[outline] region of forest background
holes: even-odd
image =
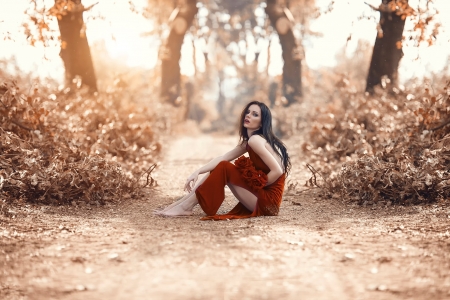
[[[1,0],[5,8],[0,13],[0,190],[2,227],[5,239],[19,211],[50,205],[78,208],[104,208],[138,201],[159,185],[160,163],[170,151],[166,146],[170,138],[193,134],[229,135],[237,131],[236,119],[245,103],[253,99],[267,103],[272,108],[276,133],[288,142],[295,159],[301,159],[303,171],[309,173],[306,182],[294,172],[286,187],[286,195],[302,196],[313,190],[321,200],[376,209],[417,205],[433,208],[437,215],[443,212],[446,218],[438,220],[443,229],[448,225],[448,201],[450,194],[450,84],[449,79],[450,45],[450,4],[444,0],[320,1],[308,0],[176,1],[148,0],[120,1],[40,0],[18,1],[13,4]],[[448,231],[439,231],[439,241],[448,239]],[[17,245],[4,241],[5,249],[17,249]],[[448,282],[448,274],[443,274],[443,282]]]
[[[153,1],[86,3],[79,1],[21,1],[2,12],[2,76],[4,80],[2,102],[2,145],[11,145],[10,138],[19,140],[3,152],[8,156],[2,169],[2,194],[9,198],[51,203],[69,203],[83,195],[96,203],[111,199],[116,183],[102,191],[100,187],[107,185],[100,174],[89,179],[71,172],[72,164],[97,159],[106,164],[119,162],[118,180],[130,190],[136,190],[139,180],[152,181],[149,172],[154,169],[157,156],[163,147],[158,140],[161,134],[167,134],[175,124],[190,120],[198,130],[232,132],[236,130],[235,117],[242,105],[253,98],[267,103],[274,109],[277,134],[287,137],[309,132],[311,138],[300,145],[309,155],[314,177],[320,176],[329,195],[339,193],[362,203],[390,202],[413,203],[447,198],[446,152],[448,123],[446,79],[449,59],[447,23],[448,4],[441,1],[382,1],[380,5],[344,2],[300,1],[237,1],[233,2]],[[355,183],[350,178],[362,167],[369,172]],[[438,147],[430,152],[431,158],[425,160],[421,154],[429,146]],[[390,175],[398,177],[401,183],[392,183]],[[73,192],[68,194],[60,190],[63,185]],[[373,158],[385,162],[374,167]],[[411,171],[387,175],[393,170]],[[46,146],[52,149],[50,153],[42,152]],[[47,170],[38,176],[37,169]],[[24,169],[14,167],[18,162]],[[411,143],[419,148],[411,150]]]

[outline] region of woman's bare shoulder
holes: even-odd
[[[265,138],[259,135],[254,135],[250,137],[248,141],[248,145],[252,147],[259,146],[264,146],[266,142]]]

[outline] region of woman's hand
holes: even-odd
[[[184,189],[186,191],[190,193],[194,187],[196,182],[197,182],[199,174],[199,171],[196,171],[193,173],[187,178],[186,183]],[[192,181],[192,186],[191,184]]]

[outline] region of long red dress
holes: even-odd
[[[275,182],[260,189],[255,188],[249,185],[242,174],[242,170],[238,169],[235,165],[227,161],[222,161],[211,172],[209,176],[195,191],[199,204],[207,216],[200,219],[203,220],[217,220],[236,219],[263,216],[274,216],[278,215],[284,189],[285,177],[283,173]],[[224,187],[229,183],[244,188],[257,196],[257,203],[256,208],[252,211],[248,210],[240,201],[231,211],[223,215],[216,214],[225,197],[225,192]],[[247,144],[247,149],[250,159],[253,164],[254,168],[268,174],[270,170],[261,158]]]

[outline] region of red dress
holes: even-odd
[[[263,216],[277,216],[282,199],[282,195],[284,190],[285,174],[282,174],[276,181],[269,185],[260,188],[252,184],[245,175],[244,172],[248,171],[254,174],[260,170],[266,175],[270,170],[261,158],[247,144],[247,149],[251,162],[254,167],[248,165],[243,168],[239,168],[234,164],[227,161],[222,161],[211,172],[209,176],[195,191],[199,204],[207,216],[200,219],[203,220],[217,220],[236,219]],[[256,208],[252,211],[248,210],[240,201],[231,211],[223,215],[216,214],[225,197],[225,192],[224,187],[229,183],[244,188],[257,196],[257,203]],[[243,160],[243,156],[237,160]]]

